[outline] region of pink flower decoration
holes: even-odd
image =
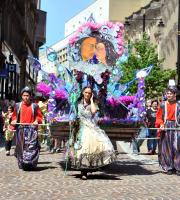
[[[67,99],[67,94],[65,90],[61,89],[56,89],[55,92],[55,98],[59,100],[61,99],[64,100],[62,99]]]
[[[123,54],[124,50],[123,48],[119,48],[118,53],[119,57],[120,56]]]
[[[123,33],[122,32],[118,32],[117,37],[119,38],[123,38]]]
[[[111,28],[115,25],[111,22],[107,22],[106,25],[110,28]]]
[[[41,93],[45,96],[48,97],[50,94],[52,90],[52,88],[50,86],[43,82],[41,82],[37,84],[36,89],[37,91]]]
[[[124,30],[124,24],[119,22],[117,22],[116,25],[120,27],[121,30]]]
[[[121,101],[124,105],[128,106],[126,105],[129,105],[131,102],[132,104],[135,98],[135,96],[123,96],[119,97],[120,103]]]
[[[101,26],[98,24],[94,24],[94,23],[90,25],[90,28],[94,30],[96,30]]]
[[[119,101],[112,96],[108,98],[107,101],[112,107],[118,106],[120,103]]]
[[[117,43],[121,46],[125,45],[124,44],[123,39],[121,38],[117,38]]]
[[[74,45],[76,42],[78,38],[78,36],[77,35],[73,35],[69,40],[69,43],[72,45]]]

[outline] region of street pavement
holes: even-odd
[[[42,149],[37,169],[33,171],[23,171],[18,169],[16,160],[14,156],[7,157],[3,149],[0,150],[0,156],[1,160],[0,167],[0,200],[180,200],[180,178],[176,175],[165,175],[160,169],[157,162],[157,156],[150,156],[145,154],[133,156],[127,152],[123,145],[121,142],[118,146],[119,153],[117,162],[109,166],[102,171],[89,174],[88,180],[80,180],[80,172],[68,170],[66,176],[64,172],[63,157],[63,153],[53,154]]]

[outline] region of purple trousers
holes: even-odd
[[[161,135],[158,146],[159,148],[159,153],[158,157],[159,159],[159,163],[162,168],[162,169],[166,171],[176,169],[174,170],[180,171],[180,131],[175,130],[172,129],[176,127],[175,121],[167,121],[166,124],[166,128],[170,128],[173,130],[167,130],[162,132]]]
[[[19,168],[23,168],[24,166],[28,166],[33,168],[37,166],[39,156],[40,148],[38,140],[37,128],[34,126],[20,126],[17,128],[16,137],[16,155],[18,162],[18,164]]]

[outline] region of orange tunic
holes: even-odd
[[[22,102],[20,110],[20,119],[19,123],[33,123],[35,121],[39,122],[37,123],[42,123],[42,119],[43,117],[39,107],[39,105],[37,111],[35,118],[35,120],[32,112],[32,104],[26,104],[23,102]],[[12,121],[17,120],[16,109],[15,109],[12,115]]]
[[[176,120],[175,117],[176,107],[176,103],[171,104],[167,102],[167,116],[166,120],[176,121],[174,120]],[[159,127],[164,124],[163,113],[163,108],[159,107],[159,108],[156,115],[156,127]]]

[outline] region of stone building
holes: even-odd
[[[142,35],[143,30],[148,33],[151,41],[152,42],[157,45],[157,49],[159,58],[164,58],[163,69],[176,69],[177,57],[177,41],[178,19],[178,0],[152,0],[146,6],[142,7],[138,10],[126,18],[126,23],[128,20],[128,27],[126,26],[127,30],[126,32],[128,36],[134,40],[139,39]],[[159,26],[163,23],[164,26]]]
[[[28,60],[28,56],[34,57],[38,57],[39,47],[45,43],[46,19],[46,13],[40,10],[40,1],[38,0],[0,0],[0,99],[11,99],[15,100],[18,99],[20,90],[26,85],[28,85],[33,88],[36,83],[37,79],[37,73],[31,66]]]

